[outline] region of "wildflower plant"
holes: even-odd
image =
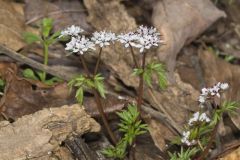
[[[142,121],[138,118],[140,113],[138,111],[136,105],[132,104],[129,104],[127,110],[123,110],[122,112],[117,112],[117,114],[120,118],[119,129],[119,131],[123,133],[123,138],[120,140],[119,141],[115,147],[112,146],[107,148],[102,151],[103,154],[110,158],[121,159],[122,159],[126,156],[127,152],[127,148],[128,146],[132,146],[136,137],[143,134],[147,132],[147,125],[142,123]]]
[[[142,26],[138,27],[136,31],[127,33],[122,33],[116,36],[116,33],[104,31],[94,32],[90,38],[83,35],[84,30],[76,26],[72,26],[62,31],[60,37],[69,37],[70,41],[66,45],[66,50],[71,52],[71,53],[79,55],[83,67],[86,72],[74,78],[69,82],[69,87],[77,87],[76,98],[80,104],[83,102],[84,92],[87,89],[91,89],[94,95],[97,105],[105,126],[112,141],[115,145],[114,147],[106,148],[103,153],[107,156],[122,159],[127,153],[127,148],[135,143],[136,136],[137,136],[146,132],[146,125],[141,122],[140,118],[143,93],[144,81],[149,87],[153,88],[152,79],[153,74],[157,75],[160,87],[162,88],[166,87],[166,79],[164,66],[160,63],[156,62],[146,63],[146,57],[147,51],[153,47],[159,46],[162,42],[160,35],[154,27],[149,28]],[[140,80],[138,90],[137,105],[130,105],[127,110],[117,114],[121,118],[120,129],[118,129],[125,134],[121,140],[117,141],[109,126],[101,101],[101,97],[105,99],[104,79],[98,71],[102,53],[104,49],[115,42],[119,42],[124,45],[125,48],[130,48],[135,67],[132,74],[138,76]],[[93,73],[89,70],[85,60],[84,55],[96,51],[98,54],[98,58]],[[134,52],[134,48],[138,50],[142,59],[142,63],[138,64],[137,57]]]
[[[50,18],[44,18],[41,23],[41,28],[40,35],[35,34],[30,32],[26,32],[24,35],[24,38],[27,43],[30,44],[38,42],[40,42],[43,48],[43,52],[44,60],[43,64],[45,65],[49,65],[48,64],[49,46],[53,44],[59,40],[59,38],[60,32],[56,32],[52,34],[51,33],[51,32],[53,28],[53,20]],[[37,76],[34,72],[34,71],[28,68],[29,69],[27,69],[23,71],[23,75],[24,77],[36,80],[40,80],[45,83],[49,85],[51,85],[62,80],[58,79],[60,78],[54,77],[52,79],[46,80],[46,73],[45,71],[41,72],[37,72]]]
[[[191,117],[188,122],[182,134],[182,138],[181,136],[176,143],[183,146],[181,153],[169,154],[172,160],[178,155],[189,155],[188,159],[192,159],[193,157],[198,160],[202,160],[206,158],[209,152],[209,151],[213,144],[216,137],[217,132],[219,123],[222,119],[224,113],[232,114],[236,113],[236,109],[240,106],[238,102],[223,101],[222,95],[229,87],[228,83],[224,83],[218,82],[217,84],[209,88],[203,88],[200,95],[198,99],[199,105],[199,111],[195,112]],[[186,154],[194,148],[195,154]],[[209,110],[208,106],[212,106]]]

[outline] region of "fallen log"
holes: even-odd
[[[75,134],[79,135],[83,134],[87,132],[98,132],[100,129],[100,125],[85,112],[83,107],[76,105],[68,106],[66,105],[59,108],[52,108],[44,109],[33,114],[24,116],[13,123],[9,123],[8,121],[4,121],[0,122],[0,160],[12,160],[35,159],[41,159],[41,157],[51,157],[51,154],[58,149],[60,144],[65,140]]]

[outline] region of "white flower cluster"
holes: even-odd
[[[157,32],[156,28],[151,27],[151,28],[146,27],[142,26],[139,26],[137,30],[134,32],[125,33],[125,34],[121,33],[121,34],[116,36],[115,33],[103,31],[98,32],[94,32],[91,38],[90,39],[85,37],[81,35],[78,35],[83,32],[84,32],[84,30],[77,26],[72,25],[72,26],[62,31],[60,37],[66,36],[70,36],[71,38],[70,42],[68,43],[67,44],[66,50],[82,54],[90,49],[94,49],[94,46],[97,45],[102,48],[102,47],[109,46],[112,41],[113,44],[116,40],[123,44],[126,48],[130,46],[134,47],[139,49],[141,53],[146,49],[149,49],[154,46],[158,46],[162,41],[160,38],[160,33]]]
[[[225,90],[229,88],[229,87],[228,83],[224,83],[218,82],[217,84],[212,87],[208,88],[203,88],[201,91],[201,93],[198,100],[200,103],[201,108],[203,106],[204,106],[203,104],[209,99],[215,96],[220,97],[220,92]],[[211,121],[209,117],[208,117],[206,113],[195,112],[193,115],[193,117],[189,119],[188,124],[190,127],[194,125],[194,123],[199,122],[204,122],[209,123]],[[181,142],[189,146],[194,144],[195,142],[195,140],[189,140],[191,132],[189,131],[184,131],[182,135]]]
[[[99,31],[101,32],[95,32],[93,33],[93,37],[91,39],[93,42],[101,47],[107,46],[110,45],[110,42],[114,42],[117,38],[116,39],[115,33],[103,31]]]
[[[200,95],[198,100],[201,104],[205,103],[208,98],[215,96],[220,97],[220,91],[223,91],[229,88],[229,87],[228,83],[224,83],[218,82],[217,84],[212,87],[208,88],[203,88],[201,91],[201,95]]]
[[[200,112],[195,112],[193,115],[193,117],[189,119],[189,123],[188,121],[189,126],[192,126],[194,123],[199,121],[204,122],[204,121],[208,123],[209,121],[210,123],[210,118],[208,117],[206,113],[201,113],[200,115]]]
[[[159,43],[163,42],[160,38],[160,33],[157,32],[156,28],[150,27],[152,28],[145,27],[140,25],[136,32],[130,32],[125,34],[121,34],[118,36],[118,40],[122,43],[123,43],[125,47],[129,47],[130,45],[134,47],[139,48],[141,53],[145,50],[143,49],[149,49],[154,46],[158,46]]]
[[[183,136],[181,140],[181,142],[189,146],[195,144],[196,141],[194,140],[189,140],[190,136],[190,131],[184,131],[182,134]]]
[[[132,46],[136,46],[136,42],[138,39],[138,35],[133,32],[128,32],[130,33],[124,33],[126,34],[121,33],[121,34],[117,36],[119,42],[123,44],[124,44],[124,45],[127,49],[130,45]]]
[[[84,54],[84,51],[85,53],[88,49],[92,49],[95,50],[94,45],[94,43],[89,40],[89,39],[84,36],[78,36],[76,37],[72,37],[70,42],[66,44],[66,48],[65,49],[69,51],[73,51],[71,52],[76,53]]]
[[[71,25],[73,26],[69,27],[62,31],[60,37],[67,36],[78,36],[78,34],[83,32],[85,31],[81,28],[77,26]]]

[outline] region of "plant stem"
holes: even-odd
[[[102,50],[102,49],[101,47],[98,55],[98,57],[97,61],[94,71],[94,75],[96,75],[97,74],[100,62]]]
[[[142,58],[142,64],[141,69],[142,67],[143,72],[140,76],[140,80],[138,90],[137,105],[138,110],[141,115],[141,107],[142,103],[143,91],[144,86],[143,85],[143,75],[145,68],[145,62],[146,56],[146,52],[144,52]]]
[[[215,126],[211,133],[210,138],[208,144],[204,150],[201,154],[201,156],[195,160],[204,160],[204,159],[208,154],[210,147],[211,149],[212,144],[214,141],[215,137],[217,133],[219,122],[215,125]]]
[[[43,41],[44,53],[43,51],[44,55],[44,65],[47,66],[48,64],[48,45],[44,42]],[[42,79],[40,79],[44,82],[46,79],[46,73],[44,70],[42,74]]]
[[[117,140],[114,134],[111,130],[111,129],[107,120],[106,114],[104,112],[102,104],[99,93],[97,91],[95,88],[92,88],[92,89],[94,96],[97,106],[99,112],[103,121],[105,127],[110,137],[112,142],[116,145],[117,144]],[[93,78],[91,76],[91,74],[85,62],[85,60],[83,56],[84,55],[80,55],[80,58],[84,69],[86,73],[89,78]]]
[[[134,53],[133,47],[130,45],[131,53],[135,66],[135,67],[139,68],[139,65],[137,61],[136,57]]]

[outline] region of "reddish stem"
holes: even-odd
[[[145,68],[145,62],[146,56],[146,52],[144,52],[142,58],[142,64],[141,69],[142,67],[143,72],[140,76],[140,80],[138,90],[137,105],[138,110],[141,115],[141,107],[142,103],[143,91],[144,86],[142,85],[144,84],[143,79],[143,75]]]
[[[94,75],[96,75],[97,74],[100,62],[102,50],[102,49],[101,47],[98,55],[98,57],[97,61],[94,71]]]
[[[109,125],[106,114],[105,114],[102,103],[100,97],[100,96],[96,89],[94,88],[92,88],[93,93],[95,98],[96,104],[97,102],[97,107],[103,121],[105,127],[110,137],[112,142],[116,145],[117,144],[117,140]],[[85,62],[85,60],[83,56],[81,55],[80,54],[80,58],[84,69],[88,77],[92,77],[91,76],[90,72]]]
[[[131,53],[134,63],[135,67],[139,68],[139,65],[136,59],[136,57],[133,50],[133,48],[130,44]]]

